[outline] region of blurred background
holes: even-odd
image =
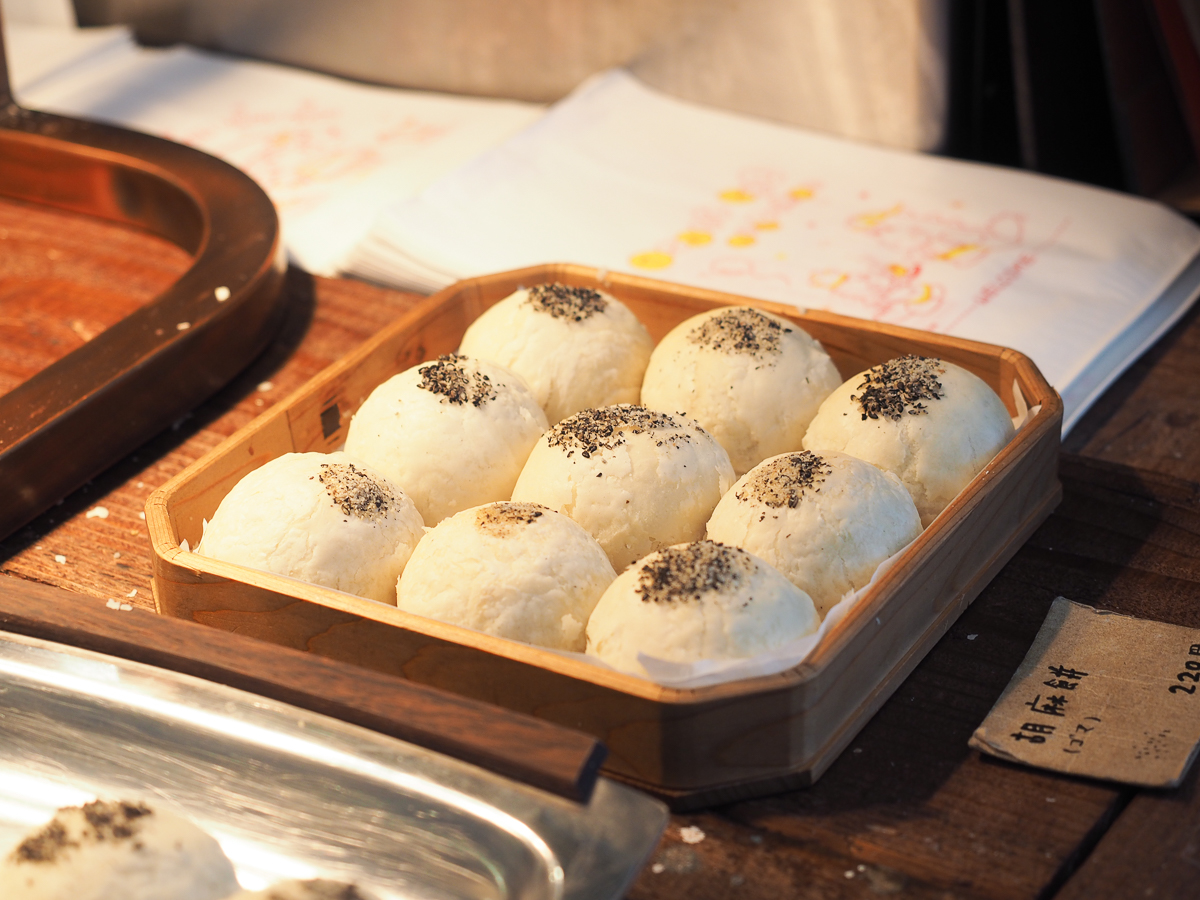
[[[1197,160],[1200,133],[1200,0],[779,0],[357,0],[73,0],[79,26],[129,23],[142,44],[181,43],[290,64],[379,84],[543,102],[559,99],[592,73],[616,65],[626,65],[645,82],[678,97],[865,141],[1030,169],[1160,199],[1187,212],[1200,212]],[[5,0],[8,18],[56,15],[44,0]]]

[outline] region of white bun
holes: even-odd
[[[1000,398],[984,381],[962,367],[940,360],[908,355],[860,373],[841,385],[821,406],[804,437],[803,448],[817,452],[842,451],[897,475],[911,494],[921,516],[922,526],[927,526],[1011,439],[1014,433],[1012,421]]]
[[[806,428],[823,400],[842,382],[835,366],[820,344],[799,327],[786,319],[748,307],[723,307],[689,318],[666,335],[652,353],[641,391],[641,403],[653,409],[684,414],[698,421],[728,452],[736,474],[741,475],[767,457],[800,449]]]
[[[80,807],[60,808],[50,823],[29,835],[0,865],[0,894],[6,900],[218,900],[239,889],[232,865],[214,839],[183,817],[139,803],[98,800]]]
[[[530,386],[551,424],[586,408],[636,402],[653,343],[649,333],[624,304],[604,292],[554,283],[519,290],[489,308],[466,329],[459,352],[503,365],[522,376]]]
[[[584,627],[600,595],[616,575],[600,545],[571,518],[533,504],[501,502],[463,511],[437,525],[421,540],[397,586],[399,609],[507,638],[563,650],[583,651]]]
[[[842,453],[804,451],[780,455],[766,460],[744,475],[718,504],[707,526],[708,539],[738,546],[766,561],[812,598],[822,619],[846,592],[866,586],[878,565],[917,537],[921,531],[920,517],[908,492],[896,476]]]
[[[733,469],[723,448],[694,421],[637,406],[621,405],[583,411],[558,423],[538,441],[513,491],[513,499],[540,504],[570,516],[600,542],[617,572],[656,549],[704,537],[704,526],[721,496],[734,483]]]
[[[598,602],[587,628],[588,652],[621,671],[643,675],[648,674],[638,658],[639,653],[674,662],[689,663],[707,659],[750,658],[816,631],[820,622],[811,599],[770,566],[741,549],[704,541],[658,550],[619,575]]]
[[[532,447],[549,424],[531,391],[520,377],[492,363],[451,354],[404,371],[375,388],[349,423],[345,451],[378,469],[413,500],[427,525],[432,525],[457,512],[484,503],[507,499]]]
[[[378,472],[342,452],[329,453],[289,453],[268,462],[245,476],[224,498],[206,527],[197,554],[307,581],[390,604],[394,602],[394,584],[422,534],[423,521],[412,501]]]

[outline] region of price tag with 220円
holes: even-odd
[[[1055,600],[1030,651],[996,704],[971,739],[970,745],[983,752],[1023,764],[1083,776],[1151,787],[1175,787],[1181,782],[1200,745],[1200,631],[1102,611],[1061,598]]]

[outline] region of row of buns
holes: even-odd
[[[251,473],[229,493],[207,526],[197,552],[392,603],[407,611],[542,646],[589,652],[619,669],[643,674],[639,653],[680,661],[753,654],[812,632],[833,603],[868,581],[878,564],[913,540],[1012,437],[1013,424],[997,394],[974,374],[941,360],[911,356],[891,360],[843,382],[822,346],[791,321],[748,307],[720,307],[683,322],[654,347],[645,328],[621,302],[600,291],[553,284],[519,290],[484,313],[468,330],[458,352],[404,371],[375,388],[351,421],[343,454],[288,454]]]

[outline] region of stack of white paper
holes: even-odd
[[[1164,206],[1134,197],[1029,173],[868,146],[686,104],[650,90],[622,70],[597,77],[516,137],[464,166],[417,196],[389,208],[350,260],[350,272],[426,292],[465,277],[547,262],[580,263],[1011,346],[1029,355],[1063,396],[1067,429],[1120,371],[1182,314],[1200,287],[1200,229]]]
[[[17,99],[27,107],[115,123],[199,147],[246,171],[269,193],[280,214],[286,244],[291,257],[313,273],[335,274],[347,252],[362,238],[382,206],[409,195],[527,126],[542,114],[542,106],[510,101],[461,97],[369,86],[280,66],[231,58],[183,47],[162,50],[138,47],[124,29],[59,29],[12,24],[7,35]]]

